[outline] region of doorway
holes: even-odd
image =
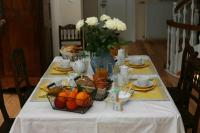
[[[102,14],[106,14],[112,17],[114,17],[118,18],[124,22],[127,26],[127,30],[121,33],[120,36],[122,39],[131,41],[135,41],[134,23],[134,15],[135,17],[134,10],[134,1],[132,0],[98,0],[98,16],[101,16]]]
[[[145,36],[146,22],[145,24],[146,20],[146,10],[145,12],[146,8],[146,0],[135,0],[136,8],[135,7],[136,15],[136,20],[135,18],[136,22],[136,40],[141,40],[139,41],[144,40],[145,40]]]
[[[118,18],[124,22],[126,23],[127,27],[127,31],[126,31],[121,34],[120,35],[122,39],[135,42],[135,12],[135,4],[134,0],[84,0],[83,3],[83,14],[84,18],[92,16],[100,17],[102,14],[106,14],[112,17],[114,17]]]

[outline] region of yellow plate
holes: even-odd
[[[135,85],[134,83],[133,85],[133,89],[136,91],[149,91],[155,88],[156,86],[156,82],[155,81],[151,81],[154,83],[150,86],[144,87]]]
[[[138,69],[144,68],[149,66],[150,65],[146,62],[143,64],[132,64],[128,62],[124,63],[129,67],[133,68]]]
[[[67,72],[74,70],[72,68],[72,67],[67,68],[63,68],[59,67],[56,63],[52,68],[56,70],[56,71]]]
[[[157,86],[153,86],[146,88],[139,88],[135,86],[134,87],[133,89],[136,91],[140,91],[144,92],[149,91],[155,88]]]

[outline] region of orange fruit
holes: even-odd
[[[63,91],[58,94],[58,97],[63,97],[67,99],[68,95],[70,94],[70,90],[65,90],[67,91]]]
[[[68,96],[68,97],[70,100],[75,99],[77,94],[79,93],[75,91],[71,91]]]
[[[65,107],[65,105],[66,99],[63,97],[56,97],[56,98],[54,102],[55,107],[61,109]]]
[[[78,88],[75,87],[72,91],[73,92],[77,94],[78,94]]]
[[[67,109],[72,110],[76,109],[77,107],[77,105],[75,101],[76,100],[70,99],[66,102],[66,105]]]
[[[66,107],[71,110],[73,110],[77,108],[77,105],[75,101],[76,97],[78,93],[78,89],[75,89],[69,93],[67,102],[66,103]]]
[[[84,107],[89,105],[90,99],[90,95],[87,94],[89,93],[83,92],[79,92],[76,97],[76,104],[79,106]]]

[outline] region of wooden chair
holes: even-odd
[[[15,77],[14,75],[16,90],[19,98],[20,104],[21,108],[29,97],[35,87],[33,86],[31,86],[28,76],[27,68],[26,66],[24,54],[23,49],[19,48],[18,48],[14,50],[12,54],[12,60],[14,73]]]
[[[13,123],[14,119],[15,118],[10,118],[8,114],[4,103],[3,92],[1,85],[1,80],[0,82],[0,108],[4,121],[1,125],[0,128],[0,133],[8,133]]]
[[[78,31],[76,30],[76,26],[73,24],[69,24],[65,26],[59,26],[59,49],[60,47],[60,50],[63,45],[72,44],[79,44],[83,47],[81,48],[84,48],[83,43],[83,37],[82,33],[83,34],[82,30]]]
[[[185,87],[184,90],[184,95],[183,99],[186,99],[185,101],[183,100],[184,104],[188,104],[186,109],[183,105],[178,108],[180,112],[183,119],[184,124],[186,131],[190,128],[192,129],[192,133],[198,133],[198,127],[200,116],[200,59],[195,57],[193,59],[193,57],[188,60],[187,68],[183,77],[183,86]],[[188,99],[192,100],[196,105],[196,108],[194,113],[191,113],[189,110],[189,105],[190,103]]]
[[[186,45],[183,52],[182,59],[182,63],[180,77],[178,83],[179,84],[175,87],[167,87],[168,90],[170,94],[177,106],[178,106],[182,103],[181,102],[180,100],[183,94],[182,93],[183,91],[182,90],[184,89],[183,84],[183,77],[185,72],[185,68],[187,61],[191,56],[191,55],[196,56],[199,54],[193,50],[195,49],[192,46],[188,45]]]

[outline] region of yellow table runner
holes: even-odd
[[[144,66],[146,67],[133,67],[130,65],[127,64],[129,63],[125,64],[131,68],[130,71],[129,69],[130,74],[137,74],[135,75],[142,74],[156,74],[156,72],[154,68],[152,63],[148,60],[146,60]]]
[[[131,100],[151,100],[149,101],[153,100],[157,100],[160,101],[158,100],[162,101],[169,100],[167,95],[165,91],[164,90],[163,86],[161,84],[160,80],[157,78],[152,80],[155,80],[153,81],[157,83],[155,85],[151,90],[147,91],[134,91],[134,93],[131,98]],[[132,84],[132,89],[134,90],[135,85],[134,87]]]

